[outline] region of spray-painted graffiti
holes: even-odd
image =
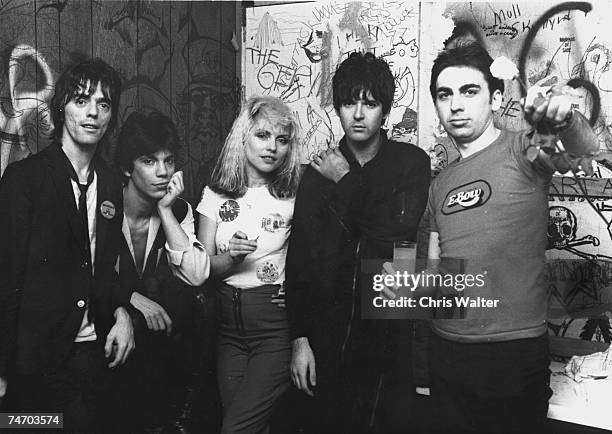
[[[219,61],[221,57],[230,57],[234,55],[233,47],[193,32],[182,50],[182,57],[188,72],[188,83],[178,94],[177,106],[179,113],[179,122],[188,146],[187,164],[191,167],[194,185],[206,183],[214,165],[226,135],[229,131],[234,120],[238,101],[238,87],[233,68]],[[200,56],[191,56],[192,52],[198,52]]]
[[[235,115],[239,94],[234,63],[235,52],[233,47],[203,33],[194,19],[193,4],[172,5],[176,10],[171,15],[166,3],[130,2],[108,12],[105,22],[105,28],[114,33],[126,46],[135,60],[135,68],[129,70],[122,97],[120,121],[134,110],[160,110],[170,115],[177,125],[183,146],[180,153],[180,163],[185,172],[186,197],[194,197],[207,179]],[[274,53],[267,53],[265,60],[273,59]],[[138,41],[135,40],[135,28],[138,23]]]
[[[233,6],[225,4],[205,5],[195,2],[65,2],[46,4],[38,7],[33,1],[0,2],[0,44],[7,69],[0,82],[0,171],[4,171],[7,164],[40,150],[49,143],[53,127],[49,114],[48,103],[53,91],[55,72],[49,65],[63,68],[75,60],[99,55],[118,70],[122,77],[123,87],[118,117],[118,127],[133,110],[157,110],[170,115],[179,128],[182,143],[179,163],[185,171],[185,196],[190,200],[196,195],[215,159],[234,118],[239,96],[235,67],[235,49],[219,39],[220,23],[202,25],[203,19],[221,8],[234,11]],[[102,150],[105,157],[109,157],[113,150],[111,146]],[[77,25],[79,33],[78,40],[72,40]],[[114,136],[105,144],[112,145]]]
[[[3,173],[8,163],[24,158],[32,152],[28,145],[28,137],[35,136],[39,133],[47,137],[52,131],[52,122],[48,113],[48,102],[52,94],[54,85],[53,73],[41,55],[31,46],[20,44],[13,48],[9,57],[8,70],[9,99],[10,107],[4,102],[0,108],[0,175]],[[33,60],[44,76],[43,84],[39,86],[35,83],[32,90],[32,83],[25,79],[24,69],[27,60]]]
[[[553,314],[548,323],[549,330],[557,336],[601,342],[610,342],[612,326],[612,314],[606,308],[612,301],[612,263],[603,261],[583,260],[556,259],[548,261],[545,278],[549,285],[549,301]]]
[[[278,96],[290,105],[303,126],[302,157],[306,162],[313,153],[336,145],[343,133],[332,104],[332,76],[338,65],[353,52],[370,52],[385,59],[390,66],[395,79],[396,87],[394,102],[386,125],[392,132],[392,137],[397,140],[415,142],[418,129],[417,114],[417,78],[419,49],[418,40],[419,4],[399,1],[389,1],[381,4],[373,2],[326,3],[276,6],[269,8],[255,8],[247,10],[246,44],[244,50],[244,75],[247,96],[254,94],[267,94]]]

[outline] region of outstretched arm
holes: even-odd
[[[530,90],[525,101],[524,110],[526,119],[539,130],[538,126],[543,123],[548,131],[557,134],[564,148],[569,153],[569,158],[576,157],[592,157],[599,151],[599,142],[595,133],[585,117],[577,111],[572,109],[572,104],[570,96],[573,89],[567,86],[561,87],[552,87],[545,96],[533,96],[537,89]],[[550,154],[540,150],[537,159],[544,164],[549,166],[553,165],[557,169],[563,172],[567,171],[571,167],[564,167],[565,171],[558,165],[566,163],[560,160],[552,159]],[[582,167],[586,172],[591,168]]]

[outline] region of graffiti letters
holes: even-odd
[[[250,59],[251,63],[260,65],[264,65],[268,63],[278,63],[279,59],[278,56],[279,50],[273,49],[260,49],[248,47],[246,49],[248,55],[250,55]]]
[[[506,104],[501,106],[498,113],[500,117],[509,117],[516,118],[522,116],[522,109],[519,101],[511,98]]]
[[[283,65],[270,62],[262,67],[259,71],[257,77],[258,83],[267,95],[271,92],[280,93],[282,99],[289,102],[299,99],[309,93],[311,82],[312,71],[311,67],[306,65],[294,66]]]
[[[520,8],[518,4],[512,4],[512,7],[507,9],[501,9],[497,12],[494,13],[494,24],[500,24],[508,19],[516,19],[521,16]]]
[[[550,189],[550,194],[551,198],[557,198],[562,201],[568,198],[571,200],[576,198],[580,201],[585,200],[582,192],[578,183],[580,183],[587,192],[589,197],[595,199],[612,199],[612,179],[590,178],[558,177],[553,177]]]

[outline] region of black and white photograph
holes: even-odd
[[[106,434],[440,434],[453,433],[598,434],[612,431],[612,182],[612,1],[399,1],[0,0],[0,432],[52,432]]]

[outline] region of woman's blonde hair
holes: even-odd
[[[273,126],[286,128],[289,132],[289,150],[283,162],[277,170],[273,179],[268,185],[269,192],[275,197],[281,199],[295,197],[299,182],[300,172],[299,139],[300,131],[295,117],[286,104],[281,100],[275,97],[265,96],[255,96],[245,102],[226,139],[214,169],[211,177],[210,188],[217,193],[234,198],[242,197],[246,193],[248,186],[247,162],[245,149],[246,141],[260,119],[265,119]]]

